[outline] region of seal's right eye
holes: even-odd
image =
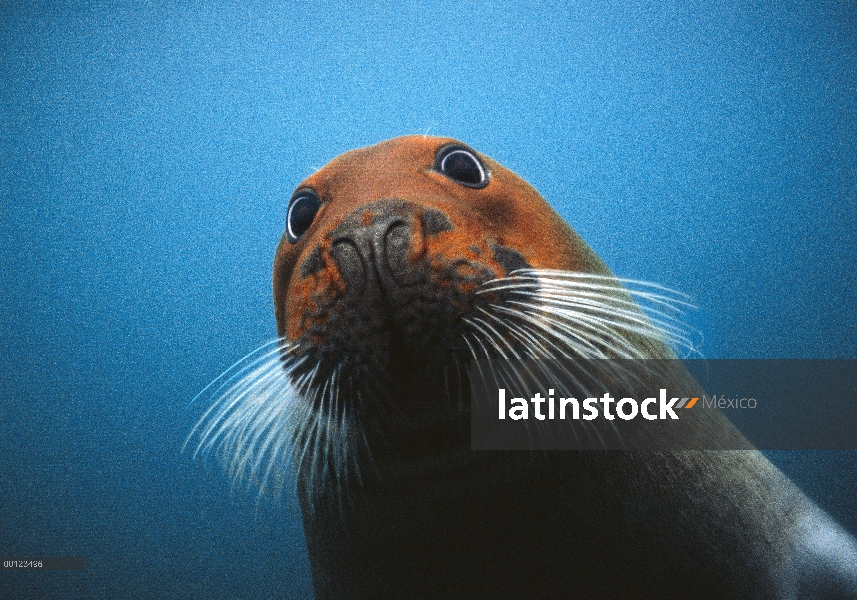
[[[321,205],[319,197],[313,190],[307,189],[303,189],[297,191],[291,198],[287,214],[287,219],[286,236],[288,241],[293,244],[298,241],[311,225]]]

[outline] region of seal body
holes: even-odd
[[[289,344],[289,376],[304,393],[298,400],[312,425],[297,433],[299,491],[315,590],[317,598],[435,597],[440,598],[748,598],[849,597],[857,594],[857,555],[853,541],[757,451],[615,452],[471,452],[466,364],[482,349],[487,355],[539,344],[536,334],[551,327],[550,322],[510,326],[501,334],[498,306],[516,306],[515,293],[483,286],[524,269],[553,270],[605,279],[613,277],[602,261],[524,180],[455,140],[412,135],[341,155],[301,184],[290,202],[287,229],[277,251],[272,278],[278,331]],[[672,357],[669,347],[651,336],[627,337],[617,344],[608,337],[591,337],[568,351],[592,351],[608,358],[631,346],[639,357]],[[726,420],[699,422],[704,435],[728,440],[740,437]],[[467,337],[469,325],[481,331],[483,337]]]

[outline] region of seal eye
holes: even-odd
[[[296,243],[311,225],[321,205],[318,195],[312,190],[304,189],[295,193],[290,201],[287,216],[286,238],[292,244]]]
[[[467,187],[476,188],[484,188],[488,183],[488,174],[481,162],[471,150],[459,145],[450,145],[441,148],[436,157],[435,169],[442,174],[456,182]]]

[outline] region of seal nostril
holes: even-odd
[[[397,222],[388,228],[384,238],[384,257],[391,274],[399,284],[406,284],[409,280],[410,268],[408,258],[410,252],[411,240],[411,234],[409,225],[403,222]]]
[[[338,266],[340,274],[346,285],[348,294],[362,294],[364,290],[367,278],[366,267],[359,251],[352,240],[344,239],[334,242],[329,253]]]

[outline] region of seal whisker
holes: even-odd
[[[572,332],[564,332],[572,334],[570,336],[550,329],[537,312],[532,314],[514,307],[496,306],[495,310],[515,319],[523,321],[531,332],[539,332],[540,339],[547,341],[556,340],[563,345],[556,348],[559,352],[558,356],[564,356],[569,354],[569,350],[574,350],[573,354],[584,356],[598,354],[598,349],[589,342],[588,338]],[[552,341],[552,345],[556,346]]]
[[[537,358],[555,359],[559,358],[575,360],[575,355],[581,355],[585,358],[594,358],[578,351],[569,354],[569,346],[564,348],[551,341],[557,337],[551,328],[545,328],[542,322],[535,320],[528,324],[523,323],[519,326],[509,320],[503,319],[498,319],[497,323],[502,323],[519,339],[524,342],[528,350],[534,348],[539,351],[529,351],[530,358]],[[539,341],[549,343],[557,352],[551,353],[544,350]],[[506,311],[515,316],[517,311]],[[612,374],[615,378],[616,374],[614,368]],[[596,355],[595,359],[604,357]],[[532,339],[531,345],[526,343]],[[621,369],[620,364],[615,367]],[[525,319],[528,315],[522,315]]]
[[[564,358],[604,359],[609,358],[646,358],[659,354],[661,344],[693,348],[682,323],[674,314],[682,312],[681,306],[693,306],[689,302],[657,292],[642,292],[640,296],[651,301],[655,306],[647,316],[631,298],[634,292],[625,289],[614,279],[608,277],[568,274],[566,279],[546,279],[530,276],[525,272],[515,272],[508,280],[494,280],[482,286],[479,291],[505,291],[508,295],[500,302],[477,308],[484,317],[467,321],[483,334],[474,338],[487,351],[480,341],[482,335],[498,350],[501,358]],[[523,367],[534,382],[557,381],[552,369],[536,360],[535,373],[528,367]],[[636,374],[618,364],[607,374],[614,379],[639,379]],[[510,339],[521,345],[522,350],[507,353],[497,345],[496,338],[502,339],[511,349]],[[563,372],[566,382],[571,375],[575,388],[589,396],[588,386],[572,374]],[[596,367],[588,365],[587,378],[600,386],[601,375]],[[605,442],[602,431],[582,425],[588,436],[594,434],[602,446]],[[511,375],[500,365],[501,379]],[[614,423],[607,423],[613,430],[612,435],[619,435]],[[513,373],[515,377],[522,383],[521,373]],[[652,285],[651,289],[662,290],[661,286]],[[640,343],[650,339],[650,344]]]
[[[608,308],[626,311],[630,314],[638,314],[640,310],[638,302],[634,302],[631,298],[617,298],[610,294],[610,290],[588,291],[581,291],[574,289],[565,289],[563,290],[541,290],[536,294],[529,294],[533,297],[559,304],[576,306],[581,305],[596,308]],[[671,308],[669,313],[659,308],[649,307],[647,314],[654,314],[668,321],[676,319],[671,313],[678,313],[683,314],[683,312],[662,300],[658,299],[659,306],[666,306]],[[526,291],[520,295],[528,295]],[[614,293],[618,290],[614,289]]]
[[[235,484],[240,480],[258,480],[261,494],[266,490],[273,474],[272,468],[285,457],[284,431],[291,430],[290,420],[295,409],[297,393],[289,381],[283,363],[300,364],[300,360],[283,360],[283,345],[277,350],[240,367],[241,361],[229,369],[243,374],[237,379],[231,376],[232,385],[219,387],[214,401],[192,431],[186,444],[194,437],[199,438],[194,457],[215,450],[219,455],[230,458],[226,461],[227,471],[233,476]],[[247,356],[253,357],[258,351]]]
[[[261,492],[267,490],[269,481],[275,476],[275,469],[278,464],[287,460],[288,446],[283,440],[281,422],[288,419],[288,415],[282,413],[291,409],[278,403],[276,399],[281,398],[287,393],[283,385],[284,381],[281,379],[274,383],[276,387],[268,393],[268,417],[264,423],[260,422],[251,426],[260,430],[259,434],[252,437],[250,442],[246,444],[248,450],[253,449],[245,453],[249,467],[243,467],[253,474],[260,473]],[[280,484],[273,486],[275,490],[279,488]],[[254,453],[255,459],[250,461]]]
[[[201,427],[208,422],[213,413],[219,409],[222,415],[228,412],[235,404],[240,402],[241,396],[241,391],[247,387],[262,373],[269,369],[272,364],[279,363],[278,359],[271,362],[271,358],[280,351],[276,349],[253,361],[248,365],[240,369],[217,388],[213,394],[215,400],[194,427],[183,445],[183,450],[187,445],[199,432]],[[244,360],[254,355],[256,350],[246,356],[243,360],[237,362],[215,380],[221,379],[228,373],[234,370]],[[221,393],[221,390],[238,376],[242,376],[226,391]],[[248,373],[244,373],[253,366],[257,367]],[[264,360],[269,362],[256,366],[259,362]],[[199,446],[193,455],[196,456],[200,450]],[[205,388],[211,389],[213,382]]]
[[[663,311],[655,309],[650,310],[648,314],[649,320],[647,321],[636,304],[630,301],[626,303],[617,302],[611,305],[603,301],[610,298],[605,296],[590,296],[590,300],[585,300],[579,297],[570,298],[553,295],[541,295],[537,298],[543,302],[560,307],[575,308],[581,307],[592,310],[599,314],[616,317],[618,319],[626,319],[630,322],[647,327],[651,325],[666,333],[682,334],[681,323],[676,317]]]
[[[575,314],[569,315],[560,314],[543,317],[548,324],[553,325],[586,339],[598,348],[596,355],[591,358],[642,358],[647,356],[646,349],[642,348],[639,343],[627,336],[621,334],[635,333],[644,338],[650,337],[655,341],[661,341],[661,337],[655,332],[650,336],[651,332],[644,330],[636,331],[619,323],[615,323],[601,319],[589,318]],[[569,317],[573,317],[575,321],[569,322]]]
[[[485,359],[491,359],[491,354],[482,342],[480,336],[475,334],[479,332],[474,332],[473,338],[477,344],[481,347]]]
[[[318,446],[321,435],[321,425],[322,419],[320,411],[315,411],[310,426],[305,444],[302,447],[302,452],[300,460],[297,464],[298,472],[308,472],[307,480],[310,492],[314,493],[318,480],[316,477],[316,471],[319,458]],[[314,395],[313,402],[317,401],[317,395]]]
[[[549,359],[563,357],[569,357],[570,344],[566,344],[562,347],[555,342],[555,336],[549,335],[545,335],[545,332],[540,332],[524,323],[516,323],[511,319],[499,319],[499,317],[495,317],[520,339],[527,349],[531,351],[532,358],[538,358]],[[530,316],[517,310],[504,307],[498,307],[498,310],[506,313],[510,316],[520,316],[525,319]],[[556,353],[550,353],[550,348],[554,349]],[[538,348],[538,353],[532,350]]]
[[[509,276],[484,282],[475,293],[480,294],[503,292],[507,295],[501,305],[508,307],[513,304],[526,309],[537,319],[545,318],[543,312],[547,310],[564,321],[572,321],[589,331],[575,331],[573,336],[586,338],[598,345],[605,346],[605,337],[615,343],[617,330],[623,330],[630,335],[651,339],[654,344],[662,343],[676,350],[683,349],[688,354],[695,353],[699,342],[694,343],[690,335],[701,340],[701,333],[689,328],[680,318],[689,309],[695,308],[687,295],[654,283],[595,274],[545,269],[518,269]],[[633,350],[630,357],[637,355],[640,349],[630,339]],[[651,348],[645,348],[644,353],[648,356]],[[492,304],[492,308],[497,310],[498,304]]]
[[[492,327],[484,320],[478,317],[475,317],[469,322],[476,327],[480,323],[500,338],[509,349],[514,359],[521,360],[522,358],[514,348],[505,339],[497,330]],[[526,382],[517,370],[513,370],[516,379],[526,388]],[[480,329],[490,340],[491,334],[480,327]],[[522,368],[528,371],[528,374],[532,375],[526,364],[522,364]],[[499,348],[499,345],[495,343],[495,345],[501,353],[502,358],[507,358]],[[501,363],[501,368],[503,368],[505,373],[505,363]]]
[[[550,387],[550,382],[556,380],[552,368],[545,366],[550,364],[536,359],[546,359],[568,357],[567,353],[548,340],[560,352],[556,355],[551,355],[545,352],[541,343],[545,338],[540,338],[532,332],[517,327],[512,323],[488,312],[480,307],[480,311],[493,320],[500,326],[504,327],[513,338],[521,342],[525,356],[515,355],[519,359],[525,358],[535,359],[532,364],[548,376],[546,380],[541,380],[526,367],[529,374],[543,387]]]
[[[233,456],[229,466],[231,472],[239,479],[256,479],[260,472],[263,461],[275,461],[277,457],[276,450],[272,451],[271,446],[287,421],[289,405],[294,398],[289,394],[284,380],[277,374],[271,374],[259,382],[250,396],[255,406],[247,405],[255,409],[252,413],[246,411],[235,414],[241,419],[234,424],[234,434],[230,439],[224,437],[225,446],[231,449]],[[268,480],[263,473],[260,482],[264,488]],[[289,398],[289,404],[283,403],[282,398]]]
[[[341,363],[334,370],[330,378],[330,386],[329,390],[331,410],[333,416],[331,434],[333,438],[331,442],[331,452],[333,456],[333,463],[336,485],[336,492],[339,497],[340,509],[343,495],[343,487],[351,477],[349,457],[350,451],[350,438],[348,430],[347,407],[344,403],[340,405],[339,394],[339,375],[341,371]]]
[[[549,323],[557,325],[561,324],[565,325],[565,329],[579,334],[583,337],[590,333],[589,341],[596,340],[605,347],[625,358],[632,358],[637,350],[636,346],[631,342],[616,335],[618,329],[637,334],[645,337],[651,335],[657,339],[661,338],[659,330],[633,326],[616,318],[612,320],[589,314],[563,309],[554,309],[548,313],[539,315]],[[616,344],[618,341],[630,352],[626,353]]]
[[[355,418],[357,421],[357,425],[356,430],[361,434],[364,448],[366,452],[366,459],[369,466],[371,466],[376,475],[380,476],[380,471],[375,461],[375,458],[370,445],[366,430],[362,423],[362,414],[357,408],[355,411]],[[358,387],[356,394],[358,402],[356,407],[362,406],[363,400],[362,394]]]
[[[313,428],[311,459],[309,463],[309,481],[314,482],[320,481],[317,476],[319,466],[319,462],[322,458],[320,450],[324,433],[323,425],[324,409],[322,391],[316,388],[313,395],[312,404],[318,407],[315,412],[315,416]],[[312,374],[309,379],[310,381],[314,380],[321,365],[317,364],[313,370]]]
[[[473,344],[471,344],[470,338],[472,335],[474,342],[482,348],[484,355],[484,359],[492,359],[485,346],[481,342],[477,331],[470,331],[468,336],[468,332],[463,333],[464,340],[471,352],[474,363],[476,368],[479,372],[479,378],[483,381],[487,381],[485,371],[481,362],[482,358],[479,357]],[[488,374],[490,374],[491,378],[498,387],[502,387],[496,378],[496,369],[488,369]],[[503,368],[502,362],[499,367]]]
[[[317,459],[316,463],[320,463],[320,476],[322,480],[326,480],[329,472],[329,466],[333,451],[332,445],[333,441],[331,434],[334,422],[333,408],[328,397],[328,392],[331,379],[327,378],[322,386],[319,396],[319,402],[320,412],[325,415],[317,442],[316,452],[315,455]],[[323,453],[319,453],[319,447],[323,448]]]
[[[571,303],[564,306],[548,303],[548,308],[530,301],[512,300],[508,304],[514,304],[544,318],[546,312],[559,318],[564,322],[572,322],[593,332],[598,332],[615,341],[616,329],[622,329],[629,333],[691,349],[695,349],[692,342],[685,336],[679,326],[657,320],[647,320],[643,314],[638,311],[624,311],[601,307],[593,314],[591,310],[582,311]],[[637,348],[632,343],[631,348]]]
[[[347,444],[347,438],[344,421],[340,417],[340,408],[338,404],[337,383],[337,375],[341,366],[341,363],[333,371],[327,381],[323,393],[327,395],[328,414],[327,425],[325,433],[327,455],[324,467],[324,481],[331,481],[334,485],[334,490],[340,510],[343,510],[342,500],[343,496],[343,488],[348,479]]]
[[[512,357],[519,360],[521,357],[515,349],[498,331],[482,318],[478,317],[474,317],[470,320],[470,324],[479,329],[483,332],[488,340],[491,341],[503,358],[508,358],[502,350],[499,344],[495,339],[502,341],[507,348]],[[465,319],[463,320],[466,322],[469,320]]]
[[[557,279],[550,277],[540,277],[536,276],[541,287],[561,290],[571,287],[581,290],[591,290],[595,291],[602,290],[620,290],[636,296],[645,296],[649,298],[661,300],[672,305],[682,305],[688,308],[695,308],[690,297],[685,294],[651,282],[618,278],[611,278],[602,282],[585,281],[579,281],[572,279]]]
[[[612,275],[599,274],[576,271],[568,271],[552,269],[519,269],[512,272],[509,277],[495,279],[486,283],[482,286],[495,285],[512,285],[527,281],[527,286],[533,283],[544,284],[552,283],[562,285],[569,281],[581,283],[588,283],[594,285],[600,284],[609,287],[636,286],[658,290],[665,295],[682,298],[689,301],[691,299],[689,295],[657,283],[642,280],[616,277]]]
[[[535,359],[521,365],[533,379],[532,386],[536,389],[547,390],[557,382],[562,381],[570,375],[567,373],[556,374],[553,362],[539,359],[551,358],[549,354],[534,353],[528,358]],[[509,334],[525,344],[534,337],[525,333],[516,328],[511,327],[509,323],[505,323],[509,326]],[[584,430],[588,428],[588,423],[582,422],[571,428],[573,436],[577,441],[577,425],[582,426]],[[523,389],[527,389],[526,383],[518,376],[519,381],[524,385]],[[536,427],[540,428],[542,424],[536,421]],[[538,370],[540,374],[533,373],[532,369]]]
[[[210,448],[216,443],[223,441],[221,437],[224,433],[230,437],[236,435],[236,431],[228,429],[239,424],[245,415],[240,409],[243,403],[249,396],[250,392],[261,388],[270,374],[271,368],[279,363],[276,358],[271,364],[260,366],[227,390],[220,397],[206,412],[198,423],[193,433],[200,430],[197,428],[207,424],[206,428],[200,432],[200,442],[194,456]]]
[[[466,333],[462,336],[471,353],[471,356],[472,360],[479,360],[478,356]]]
[[[532,313],[511,307],[501,306],[493,306],[494,309],[525,321],[534,328],[539,330],[548,339],[552,338],[557,340],[580,356],[594,358],[606,358],[603,352],[596,346],[592,342],[586,331],[579,328],[574,321],[562,320],[557,320],[536,310]],[[551,325],[556,326],[560,331],[553,329]],[[531,305],[523,305],[529,308]]]
[[[521,344],[528,358],[548,358],[551,356],[545,347],[546,344],[554,346],[556,350],[562,352],[551,340],[538,336],[532,331],[521,327],[510,320],[500,319],[497,315],[492,315],[480,307],[480,311],[490,315],[490,316],[498,321],[498,323],[507,329],[509,334]]]
[[[608,284],[624,286],[636,286],[658,290],[668,297],[675,297],[684,299],[689,307],[695,307],[689,303],[691,297],[684,293],[654,282],[634,279],[615,277],[611,275],[603,275],[580,272],[545,269],[522,270],[521,273],[537,278],[541,281],[547,282],[561,280],[585,280],[597,282],[599,281]]]
[[[605,294],[574,294],[574,296],[544,293],[535,294],[526,292],[522,292],[517,295],[516,302],[525,302],[520,298],[527,297],[526,303],[536,305],[545,305],[577,311],[583,310],[583,314],[588,314],[612,318],[618,323],[624,321],[648,329],[653,325],[664,335],[668,335],[682,346],[694,347],[686,334],[687,328],[680,319],[676,316],[658,308],[650,308],[647,313],[641,312],[639,306],[629,299],[625,301],[618,300]]]
[[[512,355],[519,362],[511,363],[504,361],[494,362],[489,372],[494,383],[498,387],[508,387],[526,390],[533,386],[548,389],[550,382],[556,380],[549,364],[541,361],[521,361],[527,358],[538,358],[540,355],[528,352],[529,340],[509,328],[506,322],[487,312],[482,311],[490,318],[508,330],[509,335],[523,343],[522,347],[527,354],[523,356],[511,345],[501,333],[482,318],[476,317],[465,321],[475,327],[486,337],[492,340],[494,335],[503,340]],[[528,434],[531,438],[539,434],[539,430],[543,429],[544,425],[538,421],[527,421]],[[495,345],[503,358],[507,358],[497,343]],[[483,381],[485,373],[477,362]],[[500,382],[496,379],[495,374],[499,374]]]
[[[307,509],[313,512],[315,495],[326,488],[341,501],[343,494],[343,486],[349,478],[348,447],[348,428],[345,405],[340,404],[340,381],[341,365],[339,363],[321,385],[313,389],[303,403],[307,408],[307,416],[300,425],[300,432],[295,435],[292,441],[297,457],[294,462],[298,472],[303,473],[306,484],[305,491],[308,500]],[[307,374],[307,380],[315,379],[315,374]]]
[[[489,318],[497,322],[498,326],[504,327],[516,339],[522,343],[523,350],[526,354],[528,358],[540,358],[543,354],[542,344],[539,338],[531,336],[522,336],[514,325],[508,321],[500,318],[481,307],[478,310]]]
[[[334,458],[335,472],[342,474],[345,479],[348,475],[348,444],[349,438],[347,434],[346,407],[344,404],[340,405],[339,396],[339,375],[341,368],[341,362],[333,371],[330,381],[331,407],[336,428],[336,447],[334,453]]]
[[[234,363],[208,384],[192,399],[188,406],[191,405],[225,377],[229,376],[227,380],[220,386],[221,388],[233,379],[239,376],[243,372],[257,363],[268,358],[272,355],[289,349],[293,345],[283,338],[276,338],[263,344]],[[278,347],[272,351],[268,351],[262,356],[248,364],[243,368],[234,373],[233,372],[238,366],[245,362],[251,357],[264,350],[274,344],[278,344]],[[211,395],[216,396],[220,388]]]
[[[484,283],[476,293],[481,294],[506,290],[516,291],[516,293],[534,292],[539,295],[554,291],[565,297],[570,292],[580,295],[587,293],[600,293],[610,295],[613,301],[633,305],[630,298],[660,303],[674,311],[680,311],[684,308],[695,309],[688,296],[684,294],[657,284],[642,281],[598,276],[603,282],[593,282],[591,276],[582,281],[578,281],[575,273],[558,271],[532,271],[533,275],[519,275],[502,279],[497,279]],[[565,275],[571,278],[556,279],[557,275]],[[541,277],[537,275],[542,272],[549,274]],[[654,290],[649,292],[647,288]]]
[[[575,288],[567,288],[560,290],[540,290],[536,293],[526,291],[520,292],[520,296],[527,296],[558,305],[571,306],[582,306],[599,309],[623,311],[630,315],[641,315],[639,304],[630,298],[615,297],[613,293],[626,291],[616,287],[612,290],[582,291]],[[674,309],[669,313],[660,309],[650,308],[650,312],[668,321],[676,319],[671,313],[680,312]]]
[[[345,480],[351,477],[352,469],[358,485],[362,485],[362,476],[356,450],[352,438],[350,408],[345,399],[340,400],[342,364],[336,366],[333,376],[334,403],[339,417],[339,451],[337,457],[337,470],[342,472]]]
[[[552,381],[549,375],[547,379],[542,379],[538,374],[534,373],[533,368],[545,373],[544,363],[528,361],[520,362],[524,359],[534,357],[531,355],[521,356],[507,340],[493,327],[480,317],[475,317],[469,322],[474,325],[480,323],[503,340],[513,356],[518,362],[514,363],[503,362],[494,362],[493,367],[490,371],[495,383],[500,387],[521,386],[521,389],[527,389],[533,385],[545,387],[545,382]],[[492,375],[498,369],[502,372],[501,381],[497,381]],[[490,339],[490,332],[480,328],[481,332]],[[498,324],[507,325],[502,321],[497,319]],[[509,331],[510,335],[519,339],[513,332]],[[541,425],[536,422],[533,426],[537,428]],[[496,319],[492,314],[485,313],[489,316]],[[502,358],[507,358],[504,354],[500,354]],[[528,421],[528,428],[532,425]],[[501,352],[499,345],[495,344]],[[523,348],[528,348],[525,343]],[[480,374],[483,371],[480,366]]]
[[[357,453],[352,440],[352,436],[349,425],[350,420],[350,416],[349,412],[350,408],[344,400],[340,401],[340,387],[341,365],[338,365],[335,374],[336,381],[334,386],[335,392],[335,402],[339,406],[340,424],[340,453],[338,457],[342,464],[345,477],[350,479],[352,471],[358,485],[362,485],[363,480]]]
[[[478,318],[474,317],[473,319],[463,319],[464,322],[471,325],[483,334],[484,338],[499,354],[501,358],[506,359],[510,358],[491,334],[484,326],[484,322],[480,322]],[[519,358],[513,349],[509,348],[512,354],[512,358]],[[486,359],[489,355],[486,349]]]

